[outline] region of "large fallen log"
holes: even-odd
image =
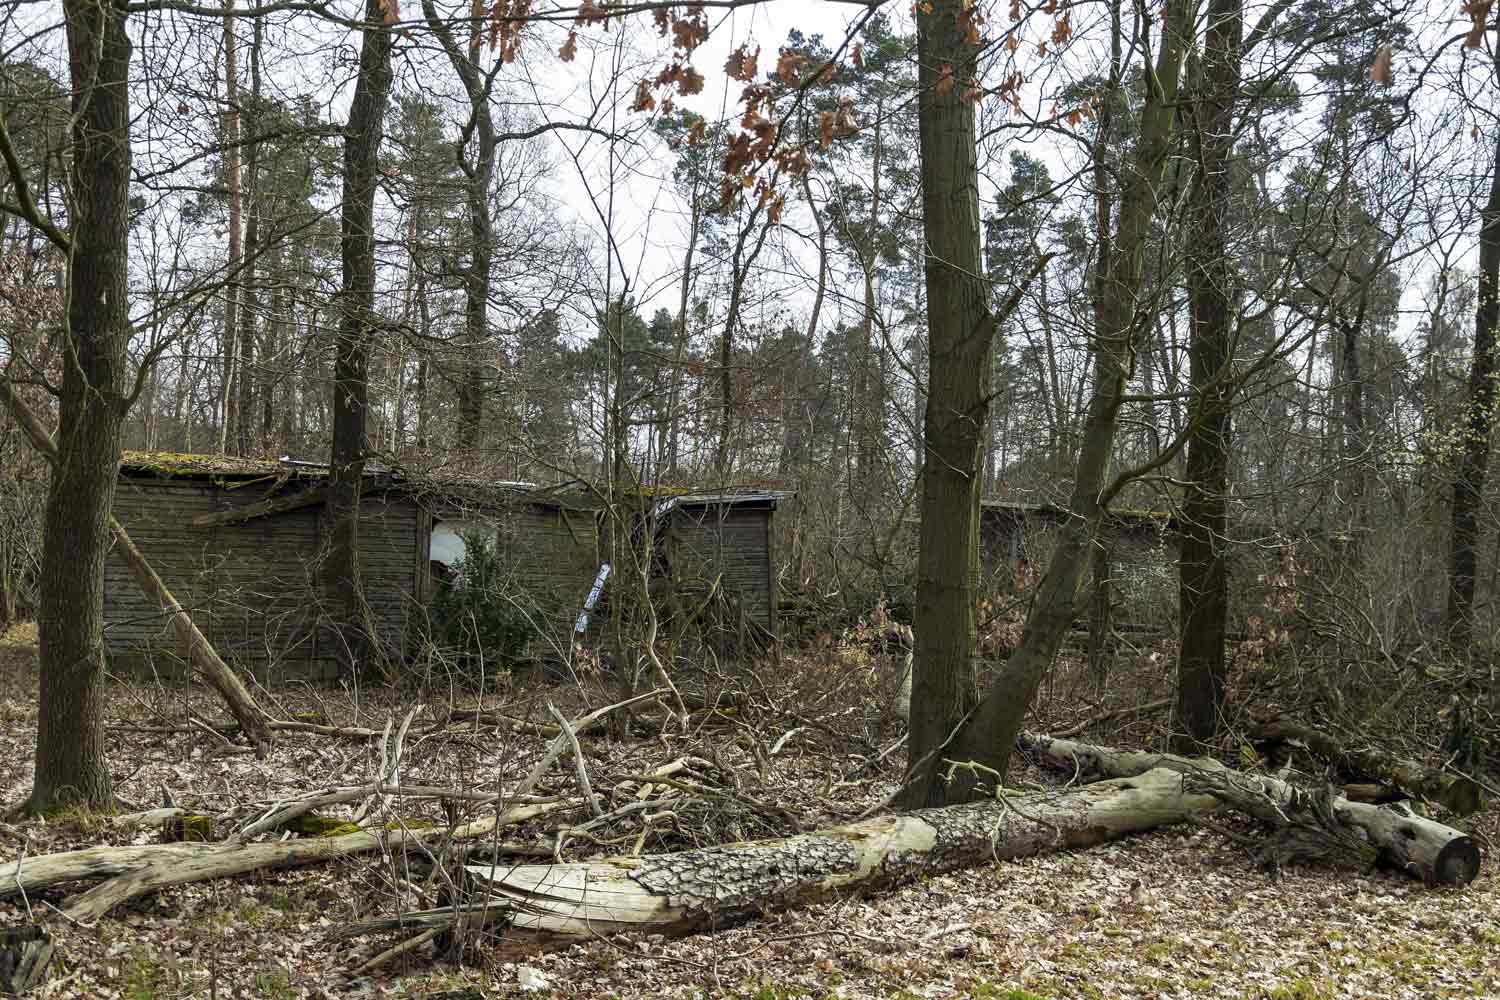
[[[1373,779],[1393,787],[1409,797],[1439,804],[1457,815],[1468,815],[1478,810],[1482,803],[1482,788],[1469,776],[1428,768],[1377,749],[1351,749],[1330,734],[1285,720],[1275,720],[1256,727],[1249,736],[1256,744],[1297,745],[1351,777]]]
[[[921,876],[1052,851],[1088,846],[1187,819],[1190,815],[1219,807],[1215,798],[1185,790],[1180,774],[1159,769],[1128,778],[1053,791],[999,796],[973,803],[881,817],[780,839],[703,848],[677,853],[552,865],[471,865],[465,867],[488,897],[484,905],[507,914],[523,948],[549,948],[620,930],[680,934],[722,926],[776,907],[793,905],[840,891],[867,893]]]
[[[1122,750],[1025,732],[1018,739],[1018,748],[1077,778],[1115,779],[1165,769],[1183,775],[1186,788],[1206,793],[1277,828],[1282,833],[1269,844],[1268,860],[1320,857],[1378,859],[1429,884],[1466,885],[1478,875],[1480,856],[1476,843],[1463,832],[1420,815],[1398,803],[1379,805],[1353,801],[1325,790],[1308,790],[1272,776],[1236,772],[1213,758],[1190,758],[1164,753]]]

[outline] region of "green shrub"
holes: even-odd
[[[536,633],[537,616],[518,606],[501,592],[505,582],[493,538],[482,532],[461,533],[466,555],[454,566],[452,576],[441,584],[430,607],[430,633],[437,653],[452,660],[460,672],[473,675],[483,672],[493,675],[521,659]]]

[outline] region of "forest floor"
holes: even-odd
[[[452,997],[787,998],[1232,998],[1236,1000],[1330,1000],[1334,998],[1500,998],[1500,880],[1490,848],[1500,834],[1492,811],[1459,824],[1484,838],[1488,865],[1476,882],[1461,890],[1431,890],[1393,873],[1295,869],[1273,876],[1256,869],[1245,848],[1219,830],[1179,826],[1095,849],[1010,862],[934,878],[872,898],[837,900],[680,940],[598,941],[516,963],[477,940],[462,967],[422,955],[361,977],[350,972],[397,940],[388,936],[332,940],[338,926],[435,903],[414,872],[374,855],[308,868],[171,888],[118,910],[94,926],[58,930],[63,970],[34,994],[39,997],[166,998],[423,997],[446,989]],[[876,755],[899,730],[882,731],[824,689],[776,717],[739,710],[719,712],[691,732],[616,740],[599,731],[584,741],[596,789],[688,753],[744,802],[681,797],[675,824],[653,830],[643,844],[648,852],[785,833],[772,802],[808,826],[847,819],[890,795],[903,754]],[[268,761],[231,751],[207,732],[162,731],[162,723],[223,714],[205,694],[176,686],[111,681],[109,742],[117,795],[144,808],[166,797],[202,808],[275,800],[325,786],[369,780],[380,763],[375,741],[284,733]],[[546,744],[542,738],[500,729],[466,733],[451,721],[438,720],[410,740],[402,780],[477,788],[518,777]],[[20,803],[30,787],[36,696],[35,632],[21,627],[0,638],[0,804]],[[149,843],[157,834],[118,830],[107,817],[78,813],[43,822],[10,816],[0,826],[0,877],[18,857],[105,843]],[[276,692],[284,709],[378,729],[414,704],[411,695],[302,686]],[[620,828],[566,848],[569,859],[629,850],[639,830]],[[0,926],[21,921],[67,895],[61,892],[0,900]],[[491,700],[512,714],[547,716],[534,695]],[[540,825],[505,832],[505,840],[551,845]],[[580,692],[558,684],[546,696],[576,709]],[[435,806],[386,804],[411,823]],[[567,757],[554,774],[559,789],[571,779]],[[764,703],[784,704],[775,688],[764,688]],[[1113,734],[1123,744],[1150,730],[1133,732]]]

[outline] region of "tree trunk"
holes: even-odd
[[[1296,856],[1327,860],[1358,860],[1368,864],[1365,849],[1373,847],[1388,864],[1429,884],[1466,885],[1477,876],[1481,859],[1476,843],[1462,832],[1416,814],[1398,804],[1374,805],[1310,791],[1273,777],[1235,772],[1213,758],[1195,758],[1141,751],[1128,751],[1027,733],[1018,737],[1019,747],[1077,779],[1103,778],[1119,780],[1168,770],[1183,775],[1183,788],[1204,791],[1278,829],[1284,836],[1270,845],[1279,850],[1292,842]]]
[[[1079,584],[1087,567],[1089,547],[1111,496],[1125,480],[1108,481],[1118,416],[1141,330],[1143,259],[1165,166],[1172,148],[1179,75],[1196,19],[1196,2],[1170,6],[1158,45],[1158,55],[1141,115],[1140,135],[1120,193],[1117,230],[1110,249],[1096,320],[1093,384],[1076,469],[1069,518],[1062,526],[1054,553],[1027,620],[1021,642],[975,712],[954,739],[945,755],[954,760],[977,760],[1003,776],[1015,740],[1038,687],[1073,620]]]
[[[240,338],[237,413],[235,425],[237,455],[248,456],[254,451],[256,417],[254,411],[256,379],[253,373],[256,351],[256,327],[259,309],[256,280],[261,236],[262,210],[259,179],[259,161],[258,114],[261,91],[260,57],[263,34],[263,18],[255,17],[253,24],[253,35],[250,53],[251,99],[244,124],[249,143],[246,167],[248,182],[246,194],[249,207],[249,217],[245,233],[245,258],[240,311]],[[261,0],[254,0],[257,8]]]
[[[920,159],[926,248],[925,279],[928,308],[928,398],[924,424],[925,460],[922,467],[922,509],[918,556],[909,747],[910,775],[900,801],[912,809],[967,800],[976,788],[972,771],[950,784],[941,779],[942,750],[977,703],[975,590],[978,574],[978,525],[981,494],[982,440],[987,421],[991,347],[996,325],[990,310],[983,272],[977,184],[975,110],[963,95],[976,71],[977,46],[967,41],[969,10],[963,0],[938,0],[918,12],[919,108]],[[938,87],[941,68],[947,67],[959,84]],[[976,759],[989,764],[989,754]]]
[[[1198,173],[1190,192],[1194,250],[1187,262],[1191,325],[1190,386],[1194,404],[1186,450],[1186,491],[1182,511],[1179,569],[1180,646],[1174,743],[1181,752],[1193,752],[1219,733],[1225,685],[1225,638],[1228,592],[1225,556],[1232,396],[1228,381],[1236,281],[1225,229],[1231,196],[1228,160],[1233,146],[1234,100],[1239,91],[1243,0],[1211,0],[1202,69],[1192,110]]]
[[[1096,540],[1091,553],[1091,574],[1093,587],[1089,622],[1088,653],[1091,672],[1098,692],[1102,695],[1106,688],[1110,666],[1114,653],[1113,630],[1113,588],[1111,580],[1112,569],[1109,550],[1100,540]]]
[[[367,0],[359,72],[344,137],[343,196],[341,223],[342,271],[339,324],[336,336],[330,488],[328,511],[329,541],[326,582],[336,610],[341,637],[340,655],[349,669],[362,662],[373,638],[365,627],[367,617],[359,571],[358,534],[361,483],[365,459],[368,398],[368,355],[375,319],[374,201],[378,177],[378,155],[392,78],[391,58],[392,34],[384,24],[384,0]]]
[[[1350,750],[1330,734],[1285,721],[1277,721],[1259,725],[1249,735],[1257,743],[1298,744],[1339,770],[1344,778],[1371,778],[1392,786],[1409,796],[1438,803],[1457,815],[1466,815],[1477,811],[1483,802],[1479,783],[1464,775],[1448,773],[1440,769],[1431,770],[1377,749]]]
[[[782,839],[711,847],[677,853],[554,865],[469,865],[466,870],[490,891],[490,904],[512,911],[511,933],[522,933],[536,947],[556,947],[622,931],[678,934],[721,927],[750,918],[768,909],[800,905],[840,892],[868,893],[928,875],[1041,853],[1088,846],[1183,820],[1218,805],[1211,796],[1185,793],[1180,775],[1163,770],[1123,780],[887,816]]]
[[[225,51],[226,110],[224,117],[224,164],[228,193],[228,243],[225,292],[225,307],[221,345],[223,356],[223,378],[217,451],[226,453],[234,401],[233,397],[238,321],[238,303],[242,250],[242,207],[240,141],[240,121],[238,99],[237,41],[235,33],[234,0],[226,0],[223,19],[223,40]]]
[[[145,595],[169,615],[172,626],[186,650],[189,664],[206,678],[223,697],[242,730],[263,758],[270,745],[270,719],[258,705],[239,679],[217,653],[130,538],[125,528],[110,514],[107,522],[121,558]],[[60,466],[60,455],[54,439],[34,412],[21,401],[8,383],[0,380],[0,399],[6,410],[15,416],[28,440],[55,470]]]
[[[1450,642],[1459,650],[1466,650],[1472,641],[1479,515],[1486,477],[1497,396],[1497,330],[1500,326],[1500,139],[1498,137],[1489,197],[1481,215],[1480,254],[1474,344],[1459,465],[1453,483],[1446,625]]]
[[[492,275],[494,242],[489,203],[497,145],[490,105],[490,84],[493,78],[481,71],[482,33],[472,32],[467,53],[460,50],[445,22],[439,18],[433,0],[423,0],[423,12],[465,88],[470,105],[472,127],[461,134],[457,151],[466,178],[466,208],[471,246],[469,265],[464,274],[465,302],[465,333],[458,399],[458,442],[461,449],[478,448],[482,423],[485,375],[480,353],[488,338],[488,302]],[[471,137],[475,147],[471,163],[463,157]]]
[[[117,479],[128,387],[128,202],[130,159],[129,63],[131,50],[123,6],[68,0],[64,5],[73,96],[71,239],[66,351],[58,409],[58,462],[52,474],[45,519],[39,617],[40,659],[39,717],[34,781],[28,807],[46,811],[73,802],[106,807],[113,799],[102,725],[104,563],[109,541],[109,515]]]

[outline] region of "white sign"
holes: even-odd
[[[611,572],[611,565],[605,562],[599,569],[591,589],[585,602],[583,610],[579,616],[575,625],[575,634],[583,634],[587,628],[590,614],[594,609]]]

